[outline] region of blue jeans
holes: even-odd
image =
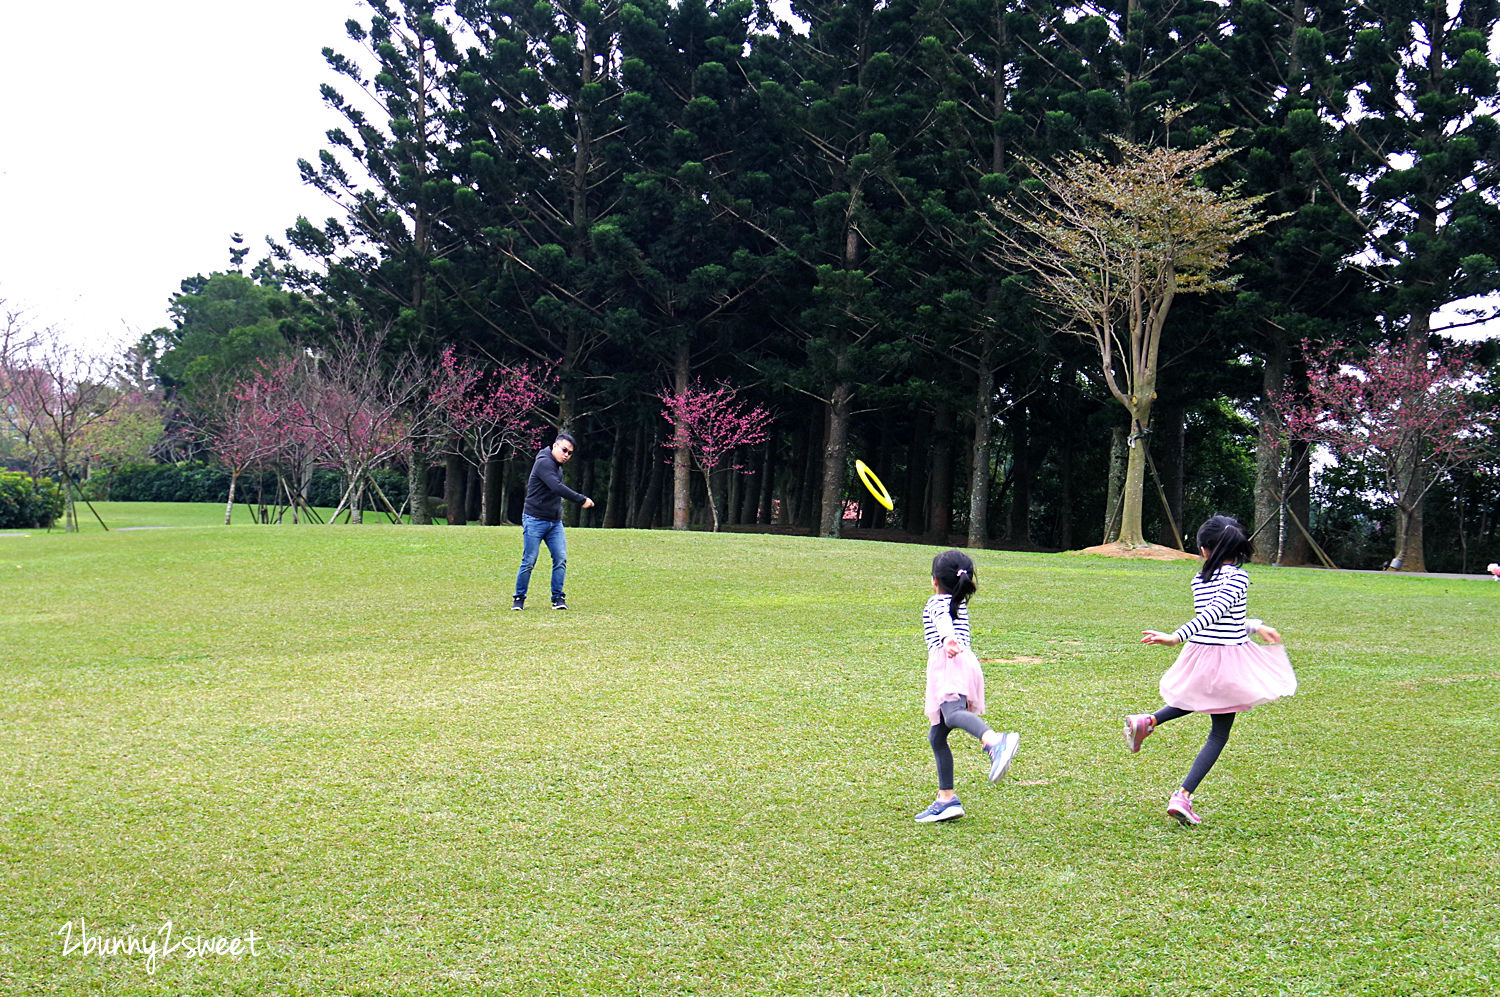
[[[551,587],[551,597],[554,602],[564,599],[564,583],[567,559],[565,534],[562,522],[542,519],[523,514],[522,520],[523,538],[523,554],[517,577],[514,598],[524,600],[528,592],[531,575],[539,555],[541,544],[545,542],[552,560]]]

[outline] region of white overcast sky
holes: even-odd
[[[185,277],[227,268],[231,234],[242,233],[255,261],[265,255],[265,236],[279,238],[300,213],[321,221],[334,207],[299,179],[295,161],[315,157],[336,117],[320,100],[319,84],[336,81],[320,54],[324,45],[357,56],[342,27],[351,16],[367,22],[369,11],[355,0],[78,0],[59,7],[21,0],[5,5],[0,21],[0,93],[5,94],[5,128],[0,134],[0,294],[8,310],[23,309],[34,327],[54,326],[77,345],[112,353],[167,322],[166,303]]]
[[[54,326],[77,344],[111,351],[168,322],[165,305],[183,278],[227,268],[231,234],[241,232],[255,260],[266,255],[264,239],[280,236],[300,212],[321,221],[333,206],[298,179],[297,158],[314,160],[335,117],[322,105],[318,85],[335,80],[320,54],[325,44],[354,55],[342,25],[348,18],[369,16],[355,0],[79,0],[59,6],[25,1],[5,4],[0,21],[0,93],[4,94],[5,127],[0,138],[0,294],[9,309],[23,308],[34,327]]]

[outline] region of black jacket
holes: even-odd
[[[539,450],[528,481],[523,513],[543,520],[558,521],[562,520],[562,503],[563,497],[582,504],[588,497],[568,487],[562,480],[561,466],[553,456],[550,446]]]

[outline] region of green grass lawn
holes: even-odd
[[[1204,717],[1166,725],[1131,757],[1119,732],[1123,714],[1157,707],[1156,681],[1176,651],[1139,645],[1142,627],[1171,629],[1189,616],[1191,564],[981,551],[973,620],[994,726],[1023,734],[1012,780],[990,787],[973,741],[955,733],[959,791],[970,816],[946,825],[913,824],[936,788],[921,701],[925,655],[919,627],[931,547],[788,537],[570,530],[569,613],[547,610],[544,553],[526,613],[508,610],[521,537],[511,528],[221,526],[223,506],[101,505],[112,530],[0,536],[0,622],[7,662],[0,763],[0,992],[34,994],[1214,994],[1493,994],[1500,985],[1499,586],[1489,581],[1252,567],[1251,613],[1282,629],[1300,676],[1300,694],[1242,717],[1222,760],[1195,797],[1204,825],[1180,829],[1163,810],[1208,729]],[[158,958],[98,951],[103,939],[150,941],[168,919],[181,936],[256,938],[257,953],[236,958],[182,948]],[[82,920],[96,947],[64,952],[63,927]]]

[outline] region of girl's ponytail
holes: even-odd
[[[1199,547],[1208,551],[1202,568],[1199,573],[1200,578],[1207,582],[1226,562],[1238,565],[1253,555],[1253,546],[1240,523],[1231,516],[1215,515],[1203,524],[1197,534],[1197,540]]]
[[[950,595],[949,613],[956,622],[961,608],[977,589],[977,577],[972,559],[960,550],[952,549],[935,556],[932,567],[932,575],[942,592]]]

